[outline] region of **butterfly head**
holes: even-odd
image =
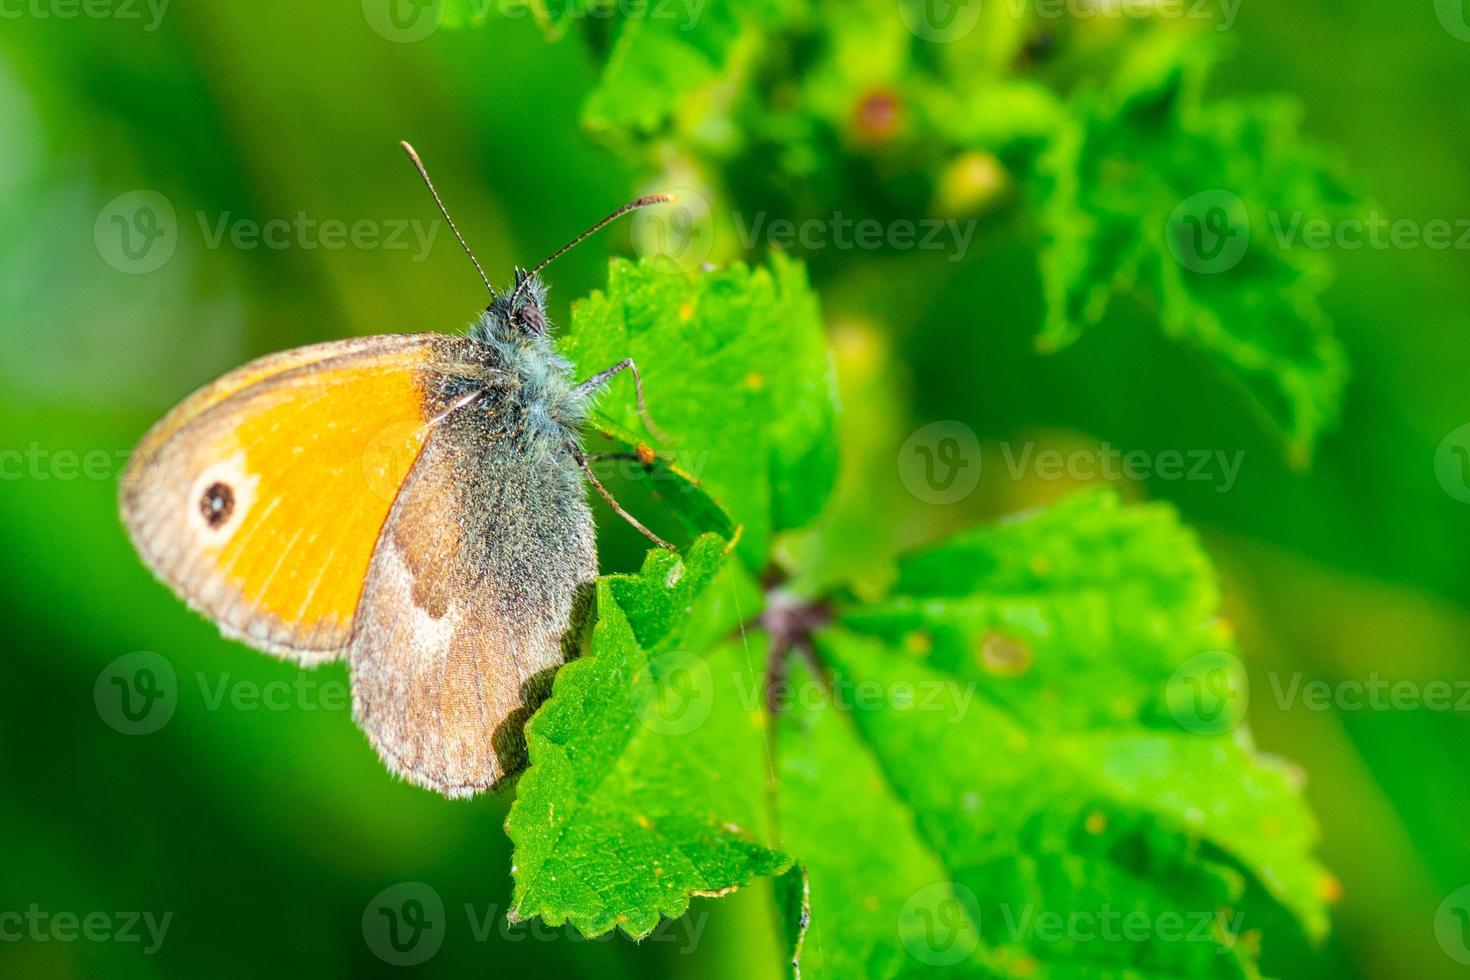
[[[548,337],[551,327],[546,312],[547,286],[537,273],[516,268],[514,287],[496,293],[484,313],[472,329],[472,334],[480,340],[523,343]]]

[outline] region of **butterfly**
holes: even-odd
[[[430,333],[376,336],[324,343],[269,355],[238,368],[189,396],[151,428],[133,454],[119,487],[121,520],[144,563],[193,608],[215,622],[225,636],[310,667],[346,657],[350,672],[354,719],[392,773],[454,799],[490,789],[520,765],[520,728],[565,658],[563,644],[578,598],[597,574],[594,527],[583,480],[591,483],[619,515],[661,547],[673,548],[622,509],[595,476],[579,436],[592,400],[624,370],[633,374],[639,410],[654,437],[637,366],[629,358],[579,383],[553,347],[542,268],[621,214],[672,198],[644,197],[616,210],[530,271],[516,269],[513,287],[497,292],[464,242],[413,147],[401,143],[492,296],[465,335]]]

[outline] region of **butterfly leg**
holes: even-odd
[[[576,389],[577,393],[586,396],[598,392],[615,376],[625,370],[630,370],[634,378],[638,412],[650,434],[660,442],[669,442],[668,437],[653,420],[647,408],[641,375],[633,358],[626,358],[613,366],[597,374],[578,385]]]
[[[677,548],[650,530],[625,510],[597,478],[584,454],[579,450],[573,449],[573,455],[589,481],[598,492],[607,502],[613,511],[646,537],[660,547],[673,552],[677,552]]]

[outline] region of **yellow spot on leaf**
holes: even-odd
[[[903,642],[904,649],[909,653],[919,656],[926,656],[932,652],[933,646],[933,639],[931,634],[924,630],[914,630],[905,635]]]

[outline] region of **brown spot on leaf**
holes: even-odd
[[[982,639],[978,650],[980,666],[989,674],[999,677],[1018,677],[1028,672],[1034,660],[1034,654],[1030,646],[1024,641],[997,631],[991,631]]]

